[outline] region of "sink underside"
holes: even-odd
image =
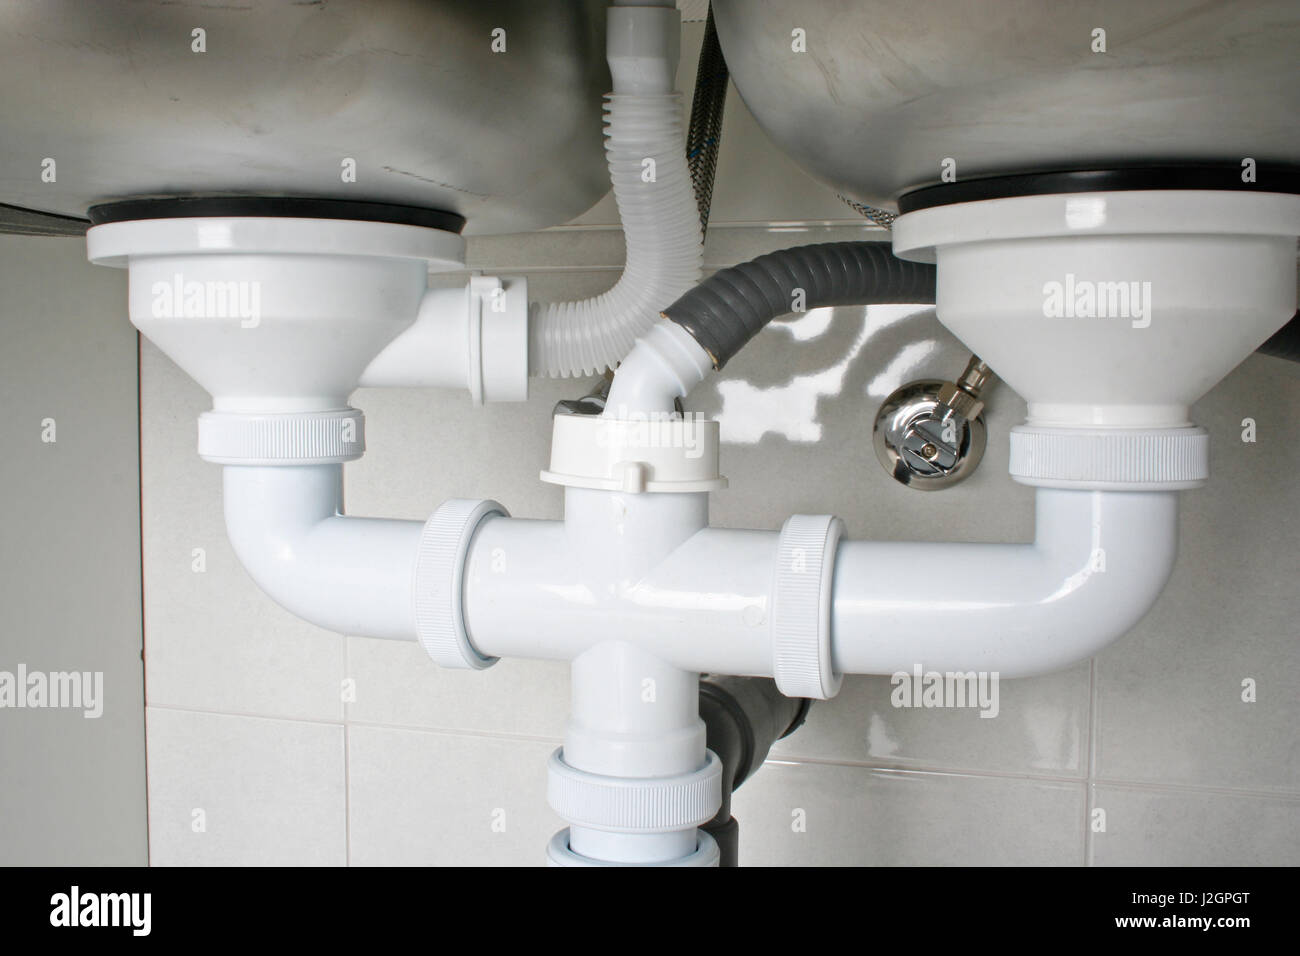
[[[601,142],[601,98],[610,84],[604,57],[604,3],[599,0],[540,4],[525,0],[479,3],[396,0],[331,0],[327,3],[256,3],[225,6],[117,0],[9,0],[0,14],[0,204],[79,218],[94,204],[133,198],[186,195],[286,196],[396,203],[455,212],[468,220],[467,233],[521,231],[563,222],[585,211],[609,189]],[[44,182],[42,163],[54,158],[56,181]],[[194,29],[203,29],[206,52],[194,52]],[[355,182],[345,181],[346,160],[355,160]]]
[[[957,179],[1047,169],[1115,168],[1160,162],[1212,161],[1237,166],[1247,156],[1266,166],[1300,161],[1300,93],[1296,65],[1300,41],[1300,9],[1293,0],[1254,0],[1248,3],[1169,0],[1046,3],[1023,0],[818,0],[713,0],[718,33],[734,82],[749,109],[777,145],[813,174],[854,199],[891,209],[900,193],[939,181],[945,159],[953,159]],[[1105,30],[1105,52],[1093,52],[1097,28]]]

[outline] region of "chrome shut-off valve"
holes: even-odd
[[[977,357],[973,355],[957,381],[921,380],[906,384],[891,394],[881,406],[873,430],[873,442],[877,457],[896,481],[919,490],[936,490],[956,484],[973,472],[981,459],[986,445],[986,428],[981,414],[984,406],[982,396],[996,379],[991,369]]]

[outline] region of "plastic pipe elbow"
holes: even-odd
[[[619,368],[608,395],[604,415],[611,418],[628,419],[674,413],[677,399],[684,397],[713,371],[713,359],[679,324],[661,318],[638,341]]]
[[[227,533],[238,558],[258,586],[282,607],[311,624],[342,634],[404,640],[416,640],[412,584],[422,522],[348,517],[341,514],[342,465],[308,466],[227,466],[223,476]]]
[[[916,669],[945,672],[983,671],[1011,678],[1053,671],[1087,659],[1130,630],[1150,609],[1167,581],[1177,555],[1177,493],[1038,490],[1037,533],[1032,545],[841,543],[836,566],[831,627],[834,667],[840,673],[875,674],[911,673]]]

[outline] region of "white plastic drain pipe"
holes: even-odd
[[[589,548],[562,522],[493,518],[480,524],[465,562],[465,622],[475,647],[488,656],[571,660],[612,636],[650,650],[683,670],[771,677],[772,651],[768,620],[777,541],[777,532],[703,528],[688,538],[665,559],[634,578],[614,576],[603,563],[613,560],[604,550]],[[610,510],[624,506],[630,495],[589,491],[608,498]],[[493,556],[510,555],[504,567]],[[651,494],[645,498],[686,497]]]
[[[261,589],[289,612],[322,628],[342,634],[412,641],[416,639],[412,584],[423,522],[344,516],[342,464],[281,466],[227,466],[222,470],[227,535],[240,561]]]
[[[1090,657],[1129,630],[1154,603],[1170,573],[1176,553],[1176,494],[1169,492],[1070,491],[1044,488],[1037,492],[1037,530],[1033,544],[979,544],[840,541],[835,562],[830,623],[831,669],[838,674],[891,674],[921,666],[940,671],[986,670],[1011,678],[1050,671]],[[471,641],[489,656],[573,659],[610,638],[612,620],[619,640],[643,648],[684,670],[775,677],[777,665],[771,624],[773,583],[778,571],[779,533],[701,528],[658,563],[631,577],[616,571],[620,558],[575,529],[566,522],[493,519],[481,523],[466,560],[464,609]],[[571,508],[576,495],[599,496],[611,515],[638,506],[638,499],[694,497],[569,491],[565,500]]]
[[[892,674],[921,668],[946,672],[987,671],[1011,678],[1057,670],[1091,657],[1133,628],[1155,602],[1173,569],[1177,548],[1177,494],[1172,492],[1079,491],[1041,488],[1036,493],[1036,530],[1033,544],[961,544],[842,541],[836,563],[832,623],[834,670],[844,673]]]
[[[987,670],[1011,677],[1052,670],[1091,656],[1131,628],[1154,602],[1169,575],[1176,553],[1176,495],[1171,493],[1038,490],[1036,539],[1029,545],[841,541],[835,566],[831,628],[833,670],[842,674],[890,674],[920,665],[937,670]],[[756,676],[775,674],[770,613],[778,533],[707,528],[707,494],[631,495],[572,488],[566,491],[566,520],[559,522],[493,518],[479,524],[464,564],[464,614],[470,641],[485,656],[576,660],[614,637],[670,668]],[[228,535],[243,565],[266,593],[296,615],[328,630],[360,636],[416,640],[411,582],[423,527],[421,522],[343,516],[341,465],[280,467],[227,466],[223,471]]]
[[[568,849],[580,859],[637,864],[663,864],[689,858],[700,848],[696,828],[716,814],[721,791],[708,785],[704,726],[698,715],[699,673],[675,668],[643,648],[616,639],[603,641],[574,659],[572,666],[572,707],[563,748],[552,759],[550,797],[552,805],[569,823]],[[684,804],[678,819],[638,820],[626,811],[635,809],[630,801],[621,806],[620,794],[635,792],[626,784],[655,780],[668,782],[663,794]],[[654,813],[651,806],[639,808]]]

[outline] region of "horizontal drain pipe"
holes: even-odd
[[[815,663],[825,683],[803,687],[808,696],[832,696],[835,674],[910,671],[917,663],[934,670],[992,670],[1009,677],[1055,669],[1089,657],[1137,623],[1169,576],[1176,548],[1176,495],[1171,492],[1116,492],[1038,489],[1038,528],[1032,544],[954,544],[829,540],[824,564],[804,570],[828,596],[823,611],[796,622],[790,650],[778,647],[782,595],[790,601],[779,558],[796,533],[707,528],[707,494],[626,494],[567,488],[564,521],[513,519],[493,510],[466,517],[445,508],[429,523],[343,516],[340,511],[341,466],[226,466],[226,520],[234,550],[259,586],[296,615],[334,632],[403,640],[418,639],[417,597],[428,602],[432,587],[445,597],[427,616],[447,615],[464,639],[452,645],[463,667],[504,656],[571,660],[610,638],[610,622],[617,620],[619,637],[687,670],[784,678],[801,659]],[[797,538],[811,549],[817,538]]]

